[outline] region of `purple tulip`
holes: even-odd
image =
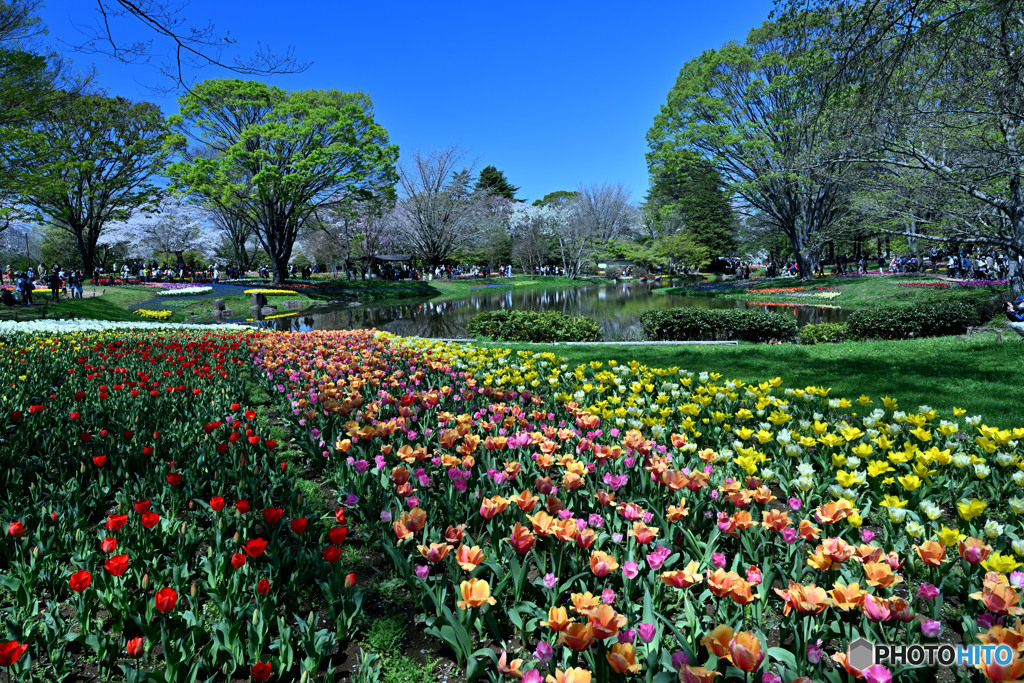
[[[425,565],[417,565],[414,570],[417,577],[422,580],[427,578],[429,574],[429,567]]]
[[[928,619],[921,622],[921,629],[923,635],[929,638],[938,638],[942,632],[942,626],[939,621]]]
[[[656,635],[657,630],[655,624],[651,623],[643,622],[638,625],[637,629],[640,639],[645,643],[649,643],[653,641]]]
[[[553,648],[551,644],[542,640],[537,645],[534,652],[534,656],[539,660],[546,663],[552,659],[553,655]]]

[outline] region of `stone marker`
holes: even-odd
[[[263,307],[267,305],[268,301],[266,297],[263,293],[259,292],[254,292],[251,296],[251,305],[255,307],[256,306]]]
[[[263,316],[267,316],[276,314],[278,310],[277,306],[270,305],[266,305],[261,308],[261,313]]]
[[[224,299],[215,299],[213,302],[213,311],[221,311],[225,310],[226,303]]]

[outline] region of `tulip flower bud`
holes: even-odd
[[[180,528],[179,535],[184,535],[186,530],[186,526],[187,522],[183,521]]]
[[[230,671],[228,662],[227,664],[226,662],[222,667],[222,672],[225,676],[228,675],[229,671]]]
[[[194,501],[192,501],[190,500],[188,505],[189,509],[194,509]]]
[[[143,590],[147,590],[148,588],[149,582],[149,578],[148,573],[147,573],[143,576],[141,585]]]
[[[233,536],[233,542],[236,546],[240,544],[240,534],[237,530]]]
[[[80,542],[83,538],[83,535],[81,530],[76,528],[75,533],[75,538],[76,542]]]
[[[214,554],[214,551],[212,546],[208,546],[207,550],[207,554],[208,558],[212,558]]]
[[[38,559],[39,555],[39,546],[34,546],[31,552],[32,556],[34,559]]]
[[[300,677],[300,682],[298,683],[308,683],[309,675],[308,671],[303,671],[301,676]]]
[[[252,621],[252,625],[255,626],[259,625],[260,619],[260,613],[258,609],[255,609],[253,613]]]
[[[86,470],[86,467],[84,461],[81,465],[80,470],[81,474],[85,474]]]
[[[297,498],[297,502],[298,506],[302,506],[304,499],[303,495],[300,493]]]

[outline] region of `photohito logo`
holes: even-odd
[[[847,660],[851,667],[862,671],[875,664],[887,664],[917,667],[922,666],[949,668],[955,666],[976,666],[983,664],[1007,665],[1013,660],[1014,651],[1009,645],[996,645],[906,644],[873,643],[863,638],[858,638],[850,643],[847,653]]]

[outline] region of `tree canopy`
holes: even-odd
[[[520,188],[510,184],[503,172],[492,165],[488,165],[480,173],[474,189],[481,191],[490,196],[499,196],[511,201],[516,201],[515,194]]]
[[[263,83],[233,79],[204,81],[179,99],[180,114],[171,118],[176,130],[172,145],[182,158],[167,167],[174,186],[252,225],[272,264],[276,283],[284,279],[298,232],[315,213],[334,207],[394,192],[398,147],[389,143],[387,131],[374,121],[371,100],[365,93],[330,90],[286,91]],[[200,145],[201,154],[187,148],[189,137]]]

